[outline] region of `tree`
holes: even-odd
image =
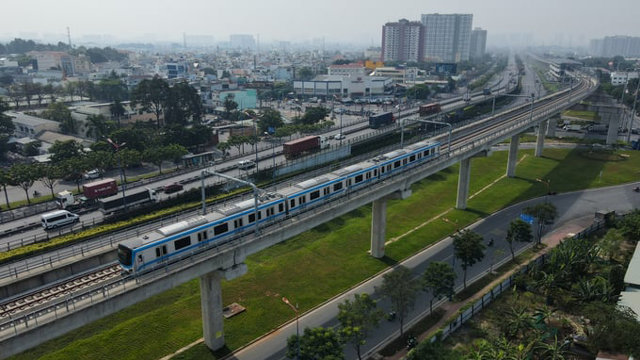
[[[0,97],[0,158],[4,158],[8,149],[7,144],[10,136],[13,134],[15,127],[10,116],[6,115],[5,112],[9,110],[8,106]]]
[[[417,292],[419,288],[419,283],[413,278],[410,270],[403,266],[398,266],[392,271],[383,275],[383,284],[375,290],[379,292],[383,295],[391,300],[392,309],[397,313],[400,323],[400,329],[401,337],[403,334],[403,327],[405,318],[414,306]]]
[[[551,224],[557,215],[557,210],[555,206],[551,203],[547,202],[543,202],[533,206],[528,207],[524,209],[524,213],[533,216],[537,218],[538,226],[537,243],[540,244],[542,236],[547,224]]]
[[[60,128],[63,133],[69,134],[73,134],[77,133],[77,121],[71,117],[71,112],[68,108],[64,103],[56,102],[49,104],[48,108],[42,113],[43,117],[60,123]]]
[[[467,270],[477,262],[481,261],[484,257],[484,253],[485,245],[482,243],[483,239],[481,235],[469,230],[464,230],[453,235],[454,241],[454,249],[455,257],[461,260],[461,266],[463,270],[463,282],[465,290],[466,288],[466,282]]]
[[[100,114],[101,115],[90,115],[87,117],[85,127],[87,136],[90,136],[96,139],[96,141],[101,139],[105,137],[112,132],[115,128],[114,123],[107,120],[104,116]]]
[[[422,280],[422,284],[424,291],[431,293],[432,296],[430,302],[430,313],[433,313],[432,305],[434,299],[439,299],[443,296],[451,297],[454,293],[454,289],[456,274],[452,267],[448,263],[434,261],[436,262],[431,262],[423,274]]]
[[[200,123],[203,112],[202,101],[196,90],[186,82],[181,82],[170,88],[166,103],[165,114],[165,123],[168,124],[186,125],[191,120],[196,123]]]
[[[515,219],[510,223],[505,240],[508,242],[511,254],[512,254],[512,260],[515,260],[515,254],[513,248],[513,242],[528,242],[532,241],[532,237],[530,225],[526,222],[520,219]]]
[[[83,146],[79,143],[73,140],[69,140],[63,141],[56,140],[52,146],[50,147],[49,152],[51,155],[51,159],[52,163],[57,163],[73,158],[79,158],[84,154],[83,150]]]
[[[112,118],[115,118],[118,124],[119,127],[120,125],[120,121],[122,117],[123,116],[124,116],[126,112],[124,107],[120,101],[121,100],[115,100],[110,106],[110,111]]]
[[[227,154],[227,150],[229,150],[231,146],[228,142],[221,142],[217,144],[217,148],[222,152],[223,159],[225,158]]]
[[[329,110],[321,105],[317,107],[307,107],[303,116],[299,118],[298,123],[303,124],[311,125],[317,123],[325,118],[329,115]]]
[[[406,97],[412,99],[421,100],[427,100],[431,92],[428,84],[418,84],[406,90]]]
[[[160,128],[161,124],[160,119],[168,99],[169,93],[169,86],[167,82],[156,75],[153,79],[149,80],[146,79],[141,81],[134,89],[132,93],[132,107],[140,105],[144,111],[149,111],[153,112],[156,118],[156,127]]]
[[[379,322],[383,315],[382,311],[377,308],[377,303],[367,293],[362,294],[354,294],[353,302],[348,299],[338,305],[339,310],[338,319],[341,325],[340,336],[344,341],[352,343],[357,353],[359,360],[361,356],[360,350],[361,346],[365,344],[369,331],[378,326]]]
[[[259,117],[258,125],[260,133],[268,132],[272,134],[280,127],[284,126],[284,122],[282,118],[281,113],[277,110],[270,108],[264,110]]]
[[[640,238],[640,210],[637,209],[632,212],[623,218],[621,222],[620,229],[625,237],[630,241],[636,244]]]
[[[308,67],[303,67],[298,71],[297,78],[304,81],[312,80],[310,79],[313,78],[314,74],[312,70]]]
[[[84,173],[89,169],[86,162],[82,158],[78,157],[74,157],[65,159],[58,164],[62,170],[64,180],[74,181],[76,184],[78,192],[80,192],[80,186],[79,186],[82,181]]]
[[[98,169],[101,175],[108,169],[114,167],[115,163],[113,152],[109,151],[93,151],[88,153],[85,157],[85,161],[88,168],[93,169]]]
[[[16,164],[11,167],[9,171],[10,173],[11,184],[19,187],[24,190],[29,206],[31,204],[28,190],[32,187],[34,182],[38,179],[38,172],[34,165],[26,164]]]
[[[541,359],[556,360],[565,360],[570,353],[571,342],[568,338],[561,341],[560,342],[556,333],[549,343],[543,342],[538,342],[538,344],[535,348],[535,350],[539,355]]]
[[[640,322],[637,321],[636,314],[629,308],[617,306],[614,304],[606,304],[596,302],[586,305],[584,311],[585,317],[591,320],[591,326],[589,327],[588,338],[591,350],[595,352],[599,350],[629,354],[635,357],[640,356],[640,342],[638,342],[638,334],[640,334]]]
[[[59,179],[63,177],[62,169],[58,165],[50,164],[40,164],[37,167],[38,177],[41,182],[50,190],[52,197],[55,197],[54,190],[53,190]]]
[[[226,114],[225,118],[229,118],[231,112],[237,109],[238,107],[238,103],[234,101],[234,94],[230,93],[225,97],[223,105],[225,109]]]
[[[305,328],[302,336],[293,335],[287,339],[287,351],[286,356],[291,359],[295,358],[299,360],[313,360],[326,359],[337,360],[344,359],[343,347],[338,335],[333,329],[329,328],[315,327],[317,328]],[[298,355],[299,348],[299,357]]]
[[[11,208],[10,203],[8,197],[7,188],[6,190],[7,185],[11,185],[12,183],[10,176],[11,176],[9,170],[2,168],[0,168],[0,184],[2,187],[5,195],[5,199],[7,207],[9,210]]]

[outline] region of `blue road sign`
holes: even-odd
[[[520,214],[520,219],[528,223],[529,224],[533,224],[534,222],[534,217],[530,215],[524,214]]]

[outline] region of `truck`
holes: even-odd
[[[571,124],[566,124],[568,125],[564,125],[563,128],[564,131],[578,131],[578,132],[582,130],[582,129],[581,125]]]
[[[306,153],[313,152],[322,149],[327,148],[329,145],[327,139],[323,136],[307,136],[302,138],[283,143],[283,153],[286,159],[290,160]]]
[[[590,125],[588,128],[589,131],[592,132],[604,133],[608,131],[608,125],[602,124],[593,124],[595,125]]]
[[[99,199],[97,201],[99,209],[103,214],[107,215],[122,211],[123,210],[129,210],[140,206],[147,203],[157,201],[157,195],[154,189],[146,188],[142,190],[135,190],[129,193],[124,196],[120,195],[115,195],[110,197]]]
[[[438,113],[441,111],[441,105],[438,103],[430,103],[432,104],[420,105],[419,110],[419,116],[426,116]]]
[[[115,180],[111,178],[107,178],[89,183],[83,185],[83,194],[79,195],[75,195],[71,192],[67,190],[56,193],[55,199],[60,209],[69,210],[73,211],[83,208],[93,208],[96,204],[96,199],[102,197],[106,197],[114,195],[118,193],[117,184]]]
[[[89,199],[94,199],[102,197],[106,197],[117,194],[118,190],[116,180],[111,178],[106,178],[101,180],[100,180],[89,183],[83,185],[83,195]]]
[[[373,129],[378,129],[378,128],[392,124],[395,120],[395,117],[394,117],[392,112],[388,112],[380,114],[372,115],[369,118],[369,127]]]

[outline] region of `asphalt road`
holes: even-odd
[[[623,212],[638,208],[640,204],[640,194],[632,190],[637,184],[628,184],[619,186],[575,192],[545,197],[550,202],[557,206],[559,217],[547,230],[547,234],[559,229],[565,229],[574,223],[584,228],[591,223],[597,210],[605,209]],[[544,201],[544,197],[524,202],[498,212],[469,227],[482,235],[486,241],[492,237],[495,241],[494,246],[487,248],[485,259],[468,270],[468,279],[473,279],[488,272],[491,264],[501,260],[491,255],[498,250],[502,251],[502,259],[510,257],[510,252],[504,240],[509,222],[518,217],[524,207]],[[379,299],[379,307],[386,312],[390,311],[390,305],[387,299],[380,299],[374,288],[382,284],[382,275],[388,270],[377,275],[353,289],[332,299],[317,308],[302,315],[299,319],[300,333],[306,327],[327,327],[337,325],[338,304],[356,293],[370,293],[374,299]],[[286,339],[296,333],[296,322],[292,321],[249,346],[238,351],[230,358],[242,360],[282,359],[285,355]],[[445,261],[453,264],[452,238],[447,238],[403,262],[402,265],[409,267],[419,277],[431,261]],[[396,336],[399,332],[399,323],[397,319],[392,322],[383,320],[378,328],[370,335],[362,349],[364,355],[374,346],[391,336]],[[406,323],[428,312],[430,296],[420,292],[414,309],[407,318]],[[347,359],[357,358],[352,346],[345,345],[345,355]],[[458,275],[456,286],[460,287],[462,282],[462,271],[458,264],[455,268]],[[280,294],[288,297],[291,302],[295,304],[295,294]],[[517,249],[522,249],[526,244],[516,244]]]

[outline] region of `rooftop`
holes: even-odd
[[[632,258],[627,269],[624,279],[625,284],[633,286],[640,289],[640,242],[636,246],[636,247]]]
[[[6,112],[5,114],[13,118],[17,122],[28,126],[33,127],[44,124],[57,125],[58,123],[54,121],[21,113],[15,112]]]

